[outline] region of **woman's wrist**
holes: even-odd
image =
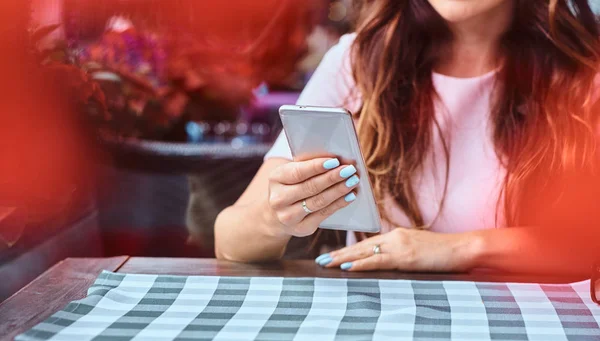
[[[484,261],[487,247],[486,246],[488,238],[486,234],[479,231],[475,231],[473,232],[459,233],[456,251],[459,256],[458,263],[459,270],[467,271],[484,266]]]
[[[263,232],[269,237],[276,239],[289,240],[291,237],[284,229],[282,225],[277,218],[273,210],[268,203],[262,203],[258,209],[262,214],[262,220]]]

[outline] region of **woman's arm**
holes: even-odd
[[[351,204],[357,196],[348,194],[354,191],[360,180],[353,165],[341,165],[337,158],[316,158],[311,160],[290,162],[284,159],[270,159],[265,162],[245,192],[233,206],[225,210],[218,216],[215,227],[216,254],[218,258],[236,261],[252,262],[278,259],[282,257],[286,246],[291,236],[303,237],[314,233],[322,221],[338,210]],[[303,204],[310,208],[313,212],[308,212],[303,208]],[[352,182],[345,181],[350,177],[354,178]]]
[[[561,231],[551,228],[546,229],[539,227],[520,227],[493,229],[467,233],[462,238],[472,238],[478,240],[471,252],[474,266],[522,273],[569,274],[588,274],[595,259],[600,256],[600,241],[598,232],[593,232],[594,228],[585,228],[575,229],[565,226]]]
[[[567,229],[557,230],[549,228],[529,227],[512,227],[451,234],[446,234],[427,231],[398,228],[388,233],[370,238],[353,245],[320,257],[317,263],[327,267],[340,267],[345,270],[354,271],[387,270],[441,272],[459,272],[482,268],[511,272],[533,274],[588,274],[593,261],[600,255],[600,249],[597,229]],[[374,255],[374,245],[380,245],[381,254]]]
[[[482,267],[489,267],[528,273],[565,273],[588,274],[594,260],[600,259],[600,212],[598,202],[600,195],[600,177],[593,172],[587,170],[570,174],[563,178],[561,182],[555,182],[556,190],[548,196],[538,194],[523,202],[522,207],[534,216],[535,226],[501,228],[469,233],[466,238],[472,236],[478,240],[481,247],[474,255],[475,265]]]
[[[290,162],[283,159],[269,159],[263,164],[246,190],[234,205],[223,210],[218,216],[215,223],[215,252],[217,258],[235,261],[257,261],[272,260],[281,258],[288,242],[291,237],[284,232],[274,218],[268,202],[268,188],[269,176],[274,169],[281,165]]]
[[[281,192],[280,200],[283,204],[277,205],[277,213],[269,203],[268,193],[271,173],[279,167],[291,162],[284,159],[292,157],[285,136],[281,135],[266,160],[245,192],[236,203],[219,214],[215,224],[215,234],[216,254],[217,258],[239,261],[259,261],[279,259],[283,254],[291,235],[304,235],[312,233],[324,218],[349,203],[338,199],[354,189],[341,186],[333,186],[343,180],[334,170],[322,175],[321,180],[315,177],[316,184],[303,185],[308,192],[303,194],[290,187],[302,187],[287,182],[285,174],[279,177],[284,182],[276,186]],[[300,96],[297,104],[321,106],[343,106],[352,111],[357,111],[360,106],[357,94],[353,92],[354,86],[350,64],[350,51],[354,35],[345,35],[325,56]],[[307,218],[300,216],[303,212],[298,212],[298,203],[285,203],[285,197],[292,198],[296,195],[297,199],[312,198],[307,200],[313,209],[323,206],[319,213]],[[317,173],[330,170],[321,168],[316,159]],[[294,177],[295,170],[290,168],[289,176]],[[288,225],[287,234],[282,234],[286,226],[281,225]],[[288,224],[281,224],[282,219]],[[324,191],[330,186],[332,190]],[[313,193],[318,189],[321,193]]]
[[[600,196],[600,176],[591,172],[579,172],[556,182],[556,192],[549,195],[533,194],[521,203],[522,208],[531,218],[527,220],[535,223],[534,225],[496,228],[460,233],[444,234],[429,231],[399,228],[383,235],[372,237],[354,245],[331,253],[329,257],[321,257],[321,265],[329,267],[340,266],[347,262],[342,268],[353,271],[384,269],[397,269],[403,271],[466,271],[476,268],[488,268],[506,271],[533,274],[589,274],[593,261],[600,259],[600,211],[598,203]],[[376,245],[381,245],[381,255],[374,256],[372,249]]]

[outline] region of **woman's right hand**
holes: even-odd
[[[275,168],[269,179],[269,207],[272,215],[286,234],[299,237],[311,235],[316,231],[322,221],[340,209],[347,206],[357,198],[353,190],[359,184],[359,178],[353,165],[341,165],[338,159],[319,158],[306,161],[290,162]],[[307,208],[313,213],[307,213],[303,206],[304,200]]]

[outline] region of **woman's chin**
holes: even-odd
[[[510,5],[513,0],[429,0],[430,4],[443,19],[450,23],[455,24],[466,22],[494,11],[502,7]]]

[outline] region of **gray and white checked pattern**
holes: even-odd
[[[69,303],[65,308],[20,336],[15,340],[94,340],[311,340],[538,340],[543,341],[566,340],[600,340],[600,307],[590,300],[589,281],[562,285],[552,285],[442,281],[378,280],[349,279],[173,276],[139,275],[103,272],[89,289],[87,298]]]

